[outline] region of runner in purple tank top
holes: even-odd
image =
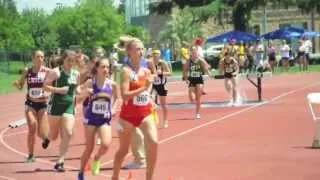
[[[93,78],[87,80],[84,84],[79,87],[81,92],[78,98],[79,100],[83,100],[89,97],[88,105],[84,108],[84,122],[86,145],[85,149],[82,155],[81,160],[80,171],[78,175],[78,180],[84,180],[84,171],[87,164],[89,160],[95,144],[95,138],[97,133],[101,140],[101,144],[99,149],[97,153],[94,157],[92,168],[92,174],[97,176],[100,172],[100,159],[107,151],[111,142],[112,137],[111,130],[111,121],[112,117],[115,113],[117,105],[118,99],[118,88],[115,82],[109,79],[110,74],[109,71],[110,64],[108,59],[103,59],[96,62],[92,70]]]

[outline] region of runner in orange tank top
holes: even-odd
[[[140,62],[144,49],[143,44],[139,39],[133,38],[128,42],[126,49],[131,62],[131,66],[125,66],[122,71],[121,76],[120,86],[123,103],[120,114],[119,125],[120,133],[120,146],[115,156],[114,161],[113,173],[112,180],[119,180],[120,169],[125,157],[127,154],[131,143],[133,132],[137,126],[140,128],[144,136],[148,147],[146,155],[147,155],[147,163],[146,180],[152,180],[157,158],[158,142],[157,128],[151,114],[152,110],[151,98],[150,97],[149,90],[152,84],[154,78],[149,69],[142,67]]]
[[[148,91],[144,91],[138,96],[136,96],[131,99],[130,99],[123,103],[120,114],[120,118],[131,123],[136,127],[139,127],[142,122],[144,118],[151,114],[152,108],[152,106],[150,100]],[[141,74],[138,74],[138,75],[134,72],[132,72],[132,76],[130,80],[129,87],[129,91],[137,90],[137,89],[141,88],[146,87],[146,79],[147,73],[145,70],[141,70]]]

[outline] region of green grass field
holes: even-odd
[[[30,66],[30,64],[25,65],[23,62],[19,61],[12,61],[9,66],[5,63],[0,63],[1,70],[0,70],[0,94],[4,94],[11,93],[19,91],[20,90],[18,90],[12,86],[13,81],[17,80],[20,77],[21,73],[25,66]],[[309,72],[320,72],[320,65],[310,65],[309,70]],[[299,67],[295,66],[291,66],[289,72],[287,73],[300,73]],[[284,73],[282,67],[279,67],[274,74],[274,75],[278,75]],[[177,70],[173,71],[173,76],[181,76],[182,74],[181,70]],[[5,69],[5,71],[10,73],[1,72],[2,70]],[[119,78],[120,77],[116,78],[119,79]]]

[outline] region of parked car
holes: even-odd
[[[210,46],[204,50],[204,55],[206,59],[214,59],[218,57],[219,57],[220,54],[224,47],[224,44],[215,44]]]

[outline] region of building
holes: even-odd
[[[133,25],[137,25],[142,27],[148,31],[150,35],[152,40],[155,40],[160,31],[165,27],[165,23],[167,22],[168,18],[167,19],[168,16],[152,14],[150,12],[150,8],[149,8],[151,3],[155,3],[159,0],[125,0],[125,12],[126,22],[127,22]]]
[[[307,30],[312,30],[320,32],[320,15],[315,13],[314,18],[313,22],[310,14],[301,13],[303,12],[295,7],[287,8],[289,9],[275,8],[271,5],[266,7],[265,15],[264,10],[261,8],[252,11],[251,19],[249,23],[250,24],[249,31],[257,35],[261,35],[265,33],[273,31],[280,28],[290,26],[294,27],[303,28]],[[169,16],[160,15],[154,14],[150,14],[149,5],[153,3],[157,2],[157,0],[125,0],[125,4],[126,18],[127,22],[132,24],[141,26],[145,28],[150,33],[151,39],[157,39],[159,32],[165,28],[165,26],[169,19]],[[226,12],[224,16],[224,22],[223,26],[219,25],[215,18],[211,18],[207,23],[203,24],[202,28],[204,29],[205,37],[217,35],[224,32],[228,31],[233,30],[233,26],[230,12]],[[316,52],[320,52],[320,43],[319,38],[315,40],[315,48]]]

